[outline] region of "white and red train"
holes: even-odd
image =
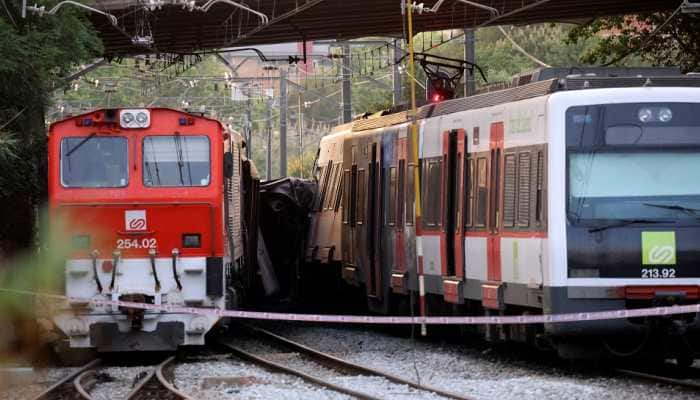
[[[255,211],[258,181],[254,167],[243,155],[244,141],[240,135],[226,131],[220,122],[203,116],[165,108],[122,109],[98,109],[53,123],[49,130],[49,212],[54,225],[71,242],[65,263],[65,295],[84,300],[54,303],[51,314],[56,325],[68,337],[71,348],[95,348],[102,351],[172,350],[181,345],[202,345],[206,334],[218,320],[214,316],[181,314],[158,311],[147,311],[90,303],[89,299],[118,300],[161,305],[174,305],[225,309],[236,305],[241,289],[250,283],[255,260],[257,231]]]
[[[700,79],[690,76],[632,77],[581,76],[538,81],[504,90],[422,106],[418,111],[418,164],[414,163],[406,112],[358,120],[339,127],[322,139],[316,168],[319,185],[306,255],[307,261],[338,274],[344,281],[364,288],[370,310],[394,313],[393,304],[406,303],[408,292],[420,293],[422,312],[429,314],[494,315],[546,314],[609,310],[699,302],[700,286]],[[690,349],[700,349],[700,319],[696,314],[664,319],[626,319],[538,325],[491,326],[482,330],[488,340],[514,340],[551,345],[563,356],[599,355],[605,349],[614,355],[640,353],[651,348],[686,361],[700,355]],[[420,204],[414,204],[414,169],[420,170]]]

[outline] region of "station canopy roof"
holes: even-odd
[[[336,39],[341,40],[372,36],[402,36],[405,27],[401,11],[401,0],[251,0],[239,1],[263,16],[244,10],[227,0],[90,0],[92,6],[117,17],[116,27],[106,16],[91,12],[90,18],[103,40],[106,55],[118,56],[152,53],[178,53],[274,43]],[[579,22],[599,16],[657,11],[675,8],[677,2],[664,0],[450,0],[425,0],[422,7],[429,9],[440,3],[436,12],[426,11],[414,13],[414,32],[443,30],[496,25],[518,25],[542,22]],[[485,7],[479,7],[468,3],[477,3]]]

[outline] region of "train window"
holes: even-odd
[[[65,187],[100,188],[115,187],[125,187],[128,183],[128,143],[126,137],[101,137],[92,135],[85,137],[76,137],[64,138],[61,142],[61,183]]]
[[[487,202],[488,198],[487,185],[487,160],[485,156],[477,159],[476,195],[475,199],[476,203],[474,220],[477,227],[484,227],[486,224]]]
[[[318,170],[319,180],[316,197],[314,206],[314,210],[319,211],[321,210],[322,202],[322,195],[326,177],[325,170],[326,172],[326,166],[321,166]]]
[[[329,176],[329,182],[328,182],[324,199],[324,203],[323,210],[331,210],[335,199],[336,189],[340,179],[340,164],[336,164],[331,166],[331,172]]]
[[[319,192],[319,197],[317,205],[317,211],[322,211],[325,203],[325,198],[332,175],[333,167],[332,161],[329,161],[323,172],[323,177],[320,185]]]
[[[177,134],[170,136],[151,136],[143,138],[143,181],[145,186],[208,186],[210,182],[210,149],[209,138],[205,136],[186,136]]]
[[[397,220],[396,222],[398,227],[402,227],[404,222],[405,202],[405,160],[399,160],[399,166],[397,190]]]
[[[344,177],[342,173],[342,168],[341,164],[338,164],[338,172],[339,180],[337,184],[336,183],[335,196],[335,201],[333,207],[334,212],[338,212],[341,203],[342,193],[342,188],[344,180]]]
[[[503,217],[503,221],[504,227],[513,227],[515,223],[516,193],[516,154],[507,154],[504,159],[504,194]]]
[[[396,218],[397,180],[397,174],[396,167],[390,167],[388,177],[388,187],[389,191],[387,213],[387,225],[392,226],[396,225]]]
[[[518,201],[518,212],[517,221],[519,227],[529,227],[530,223],[530,213],[531,173],[531,157],[530,152],[521,152],[518,156]]]
[[[474,195],[474,160],[470,157],[468,157],[467,162],[466,175],[466,179],[464,187],[464,190],[466,194],[465,215],[465,223],[466,227],[471,227],[473,224]]]
[[[440,225],[441,207],[441,194],[442,164],[440,160],[428,161],[427,173],[426,190],[423,197],[424,222],[427,227],[434,227]]]
[[[406,225],[413,225],[415,220],[414,216],[415,216],[415,165],[409,165],[408,167],[407,176],[408,180],[407,180],[406,203]]]
[[[542,226],[544,221],[544,201],[543,197],[544,179],[544,156],[542,151],[538,151],[537,156],[537,164],[536,193],[535,221],[538,226]]]
[[[365,180],[365,170],[360,168],[357,172],[357,190],[356,213],[356,220],[358,224],[362,224],[364,222],[365,204],[365,191],[366,187]]]

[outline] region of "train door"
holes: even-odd
[[[367,222],[368,266],[367,292],[370,297],[382,299],[381,252],[382,225],[382,185],[381,162],[381,144],[376,140],[372,140],[370,144],[370,150],[368,167],[367,204]],[[378,139],[382,139],[379,135]]]
[[[465,133],[462,129],[443,132],[443,162],[445,166],[444,183],[444,196],[442,197],[445,222],[440,237],[441,252],[445,261],[442,272],[443,278],[443,291],[446,302],[459,303],[463,302],[462,285],[464,270],[464,242],[463,237],[464,191],[464,165]]]
[[[357,168],[358,144],[356,140],[352,139],[346,139],[344,146],[346,148],[350,147],[350,151],[344,151],[343,160],[343,211],[342,215],[343,221],[342,239],[343,257],[343,264],[342,275],[345,281],[355,285],[359,285],[358,272],[358,267],[361,263],[357,261],[358,253],[357,249],[361,244],[358,243],[358,232],[361,227],[361,219],[357,215],[357,202],[362,192],[358,190],[358,186],[357,182],[358,178]],[[360,227],[357,225],[359,220]]]
[[[502,199],[501,189],[503,164],[504,131],[503,122],[497,122],[490,125],[489,177],[488,212],[487,221],[487,282],[482,285],[482,302],[485,308],[494,309],[500,309],[503,303],[502,299],[501,278],[501,261],[500,234]]]
[[[397,138],[397,149],[398,167],[396,189],[396,200],[395,239],[393,249],[394,264],[392,265],[391,282],[392,291],[399,293],[406,293],[407,289],[407,248],[405,227],[408,212],[414,212],[407,210],[407,189],[406,185],[407,177],[407,173],[408,141],[406,135],[406,130],[402,129]]]

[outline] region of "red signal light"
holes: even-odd
[[[439,102],[444,100],[444,97],[442,95],[438,94],[434,94],[432,98],[432,102]]]

